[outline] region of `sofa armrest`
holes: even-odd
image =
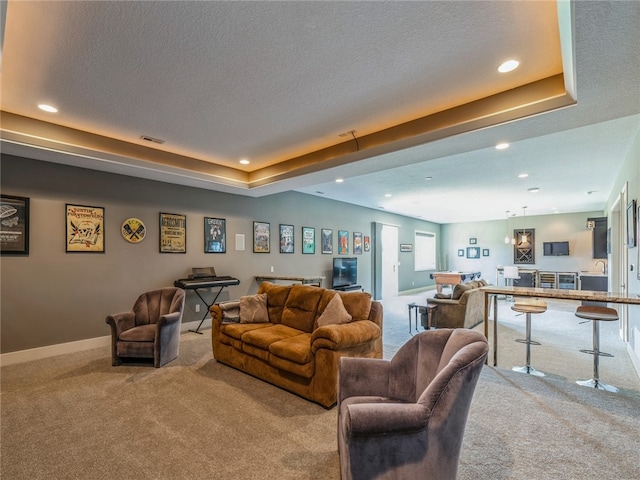
[[[115,338],[119,338],[120,334],[125,331],[135,327],[135,314],[133,311],[129,311],[107,316],[106,319],[106,323],[110,325]]]
[[[357,396],[388,396],[389,381],[390,361],[381,359],[377,359],[357,357],[341,357],[339,367],[338,390],[338,405],[346,398]]]
[[[381,336],[381,330],[376,324],[369,320],[361,320],[348,323],[335,325],[328,325],[318,328],[312,333],[311,342],[311,351],[313,355],[320,348],[326,348],[332,350],[338,350],[359,345],[376,340]]]
[[[426,428],[430,414],[429,409],[422,404],[410,403],[361,403],[348,405],[344,420],[347,424],[347,431],[352,435],[370,435],[414,433]]]

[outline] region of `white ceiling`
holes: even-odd
[[[293,190],[442,223],[504,218],[506,209],[519,214],[527,204],[527,215],[601,210],[640,125],[640,2],[561,2],[561,12],[573,7],[573,19],[558,21],[555,2],[490,1],[472,2],[18,2],[8,1],[2,48],[1,95],[3,152],[210,189],[255,196]],[[369,147],[367,137],[397,125],[561,74],[574,101],[570,106],[493,126],[486,124],[431,137],[423,132]],[[295,158],[336,146],[348,151],[324,156],[322,164],[297,166]],[[135,148],[110,149],[98,136],[80,144],[75,133],[86,132],[117,140]],[[513,57],[520,59],[522,67],[507,76],[495,72],[500,61]],[[45,124],[22,128],[21,117],[73,128],[58,131]],[[36,109],[39,102],[56,104],[60,112],[52,115]],[[160,146],[140,140],[142,134],[166,141]],[[511,142],[510,149],[498,152],[492,147],[501,140]],[[353,130],[360,143],[339,134]],[[525,193],[529,187],[540,187],[539,194]],[[252,160],[248,166],[238,165],[241,157]],[[528,179],[516,178],[525,171]]]

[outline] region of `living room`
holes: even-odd
[[[610,252],[605,260],[611,286],[623,283],[628,293],[640,293],[638,246],[627,246],[627,207],[640,197],[640,108],[631,83],[620,86],[619,103],[609,105],[607,121],[625,120],[631,131],[613,159],[604,154],[598,163],[612,164],[608,191],[592,194],[601,199],[596,207],[555,214],[533,212],[531,194],[523,190],[514,199],[494,200],[490,217],[476,216],[475,204],[484,205],[487,194],[449,188],[411,208],[441,212],[459,209],[471,217],[461,221],[436,221],[435,217],[380,207],[379,201],[360,189],[370,181],[379,196],[386,191],[378,185],[399,182],[412,174],[382,166],[385,157],[366,159],[375,150],[359,132],[347,135],[350,150],[321,171],[307,164],[301,166],[318,175],[312,183],[301,173],[289,177],[275,166],[259,168],[261,174],[273,168],[273,184],[237,167],[206,166],[218,180],[226,175],[228,183],[206,182],[202,171],[181,169],[165,162],[173,153],[138,142],[131,151],[152,151],[151,160],[95,152],[113,146],[112,139],[94,137],[95,145],[70,145],[80,127],[55,125],[56,120],[34,120],[6,108],[8,65],[21,65],[10,54],[6,33],[3,56],[2,152],[0,186],[3,196],[27,200],[28,239],[21,254],[3,255],[1,274],[2,335],[0,349],[3,373],[2,472],[9,478],[67,478],[119,476],[123,478],[338,478],[334,409],[328,411],[287,392],[219,364],[212,358],[208,318],[202,326],[204,336],[185,331],[199,325],[216,291],[204,292],[204,301],[190,290],[185,303],[181,355],[174,363],[157,370],[144,366],[110,367],[108,315],[129,309],[140,292],[171,285],[198,267],[215,267],[216,274],[236,277],[240,283],[223,289],[216,301],[232,300],[258,291],[256,276],[323,276],[323,287],[331,287],[333,257],[356,257],[358,265],[357,284],[385,302],[385,324],[403,333],[392,340],[408,340],[406,303],[433,294],[432,270],[415,270],[415,232],[435,234],[437,270],[480,271],[488,284],[504,284],[498,268],[514,264],[514,245],[504,239],[525,230],[535,232],[535,261],[522,267],[555,272],[598,272],[602,267],[593,256],[593,232],[586,221],[606,216],[611,233]],[[459,478],[559,478],[558,471],[573,479],[589,469],[575,464],[576,457],[602,458],[612,438],[621,439],[607,464],[622,479],[633,469],[638,397],[626,391],[621,396],[583,396],[569,385],[538,382],[534,386],[499,369],[487,368],[476,393]],[[516,120],[431,141],[420,135],[449,171],[468,170],[493,191],[509,190],[517,180],[503,177],[507,162],[495,167],[452,163],[455,156],[474,158],[479,150],[494,150],[487,132],[514,133]],[[101,247],[88,254],[68,243],[69,207],[85,207],[101,215]],[[590,7],[571,2],[578,14],[578,33],[594,8],[613,25],[610,36],[625,31],[635,46],[637,9],[631,3],[611,12],[602,1]],[[397,296],[380,290],[381,224],[397,227]],[[640,372],[640,306],[627,308],[625,334],[615,332],[636,371]],[[163,248],[162,214],[184,220],[183,245],[177,250]],[[208,247],[207,219],[224,222],[225,249]],[[546,114],[530,114],[531,137],[547,138]],[[544,242],[568,241],[569,256],[544,255]],[[257,248],[256,223],[269,228],[268,252]],[[144,233],[133,242],[123,223],[130,218],[141,222]],[[280,252],[282,225],[293,232],[293,251]],[[335,193],[334,173],[344,173],[351,193]],[[224,130],[241,145],[245,135],[260,144],[240,128]],[[322,249],[322,230],[332,233],[331,248]],[[139,453],[151,441],[160,446],[143,459]],[[121,409],[145,404],[144,412],[123,415]],[[554,124],[554,133],[562,134],[579,126]],[[640,66],[632,59],[624,62],[627,70],[640,73]],[[288,188],[268,194],[255,194],[264,180],[266,189]],[[576,178],[591,166],[572,163]],[[94,96],[78,94],[88,111]],[[109,461],[108,449],[123,457],[123,462]],[[470,136],[483,145],[465,151]],[[549,466],[540,471],[539,458],[530,452],[539,452]],[[304,245],[305,234],[313,234],[313,250]],[[604,412],[590,427],[583,427],[596,412]],[[167,107],[166,117],[179,117],[177,108]],[[529,152],[532,173],[540,157]],[[573,179],[569,176],[559,179],[570,191]],[[298,154],[289,149],[282,156],[290,160]],[[543,426],[560,426],[561,436]],[[534,138],[513,138],[513,146]],[[572,107],[558,110],[571,117]],[[589,102],[578,95],[579,107]],[[589,364],[586,354],[576,362]],[[267,116],[263,124],[278,123]],[[188,105],[196,111],[198,100]]]

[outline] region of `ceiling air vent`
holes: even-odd
[[[140,138],[143,140],[159,144],[161,144],[165,143],[165,141],[161,139],[160,139],[145,135],[142,135]]]

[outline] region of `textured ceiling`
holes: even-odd
[[[577,2],[572,17],[558,21],[556,2],[20,2],[8,1],[2,49],[1,95],[3,152],[235,193],[258,196],[291,189],[443,223],[504,217],[505,210],[518,211],[526,203],[531,214],[547,214],[554,205],[561,211],[589,211],[602,209],[622,161],[640,127],[640,33],[640,2]],[[533,85],[563,73],[569,99],[553,111],[541,101],[529,100],[530,91],[516,91],[524,106],[490,101],[491,112],[472,103]],[[511,56],[521,60],[521,67],[510,75],[497,75],[495,66]],[[39,102],[54,103],[61,111],[53,116],[36,109]],[[442,129],[438,115],[445,109],[459,109]],[[491,148],[499,141],[511,141],[511,148],[500,153]],[[162,146],[141,141],[141,134],[164,139]],[[542,189],[534,198],[522,198],[531,185]],[[514,177],[523,170],[530,174],[525,182]],[[339,134],[353,130],[358,142]],[[252,160],[248,167],[237,164],[242,157]],[[332,182],[337,175],[347,180],[341,185]],[[423,117],[421,124],[407,124]]]

